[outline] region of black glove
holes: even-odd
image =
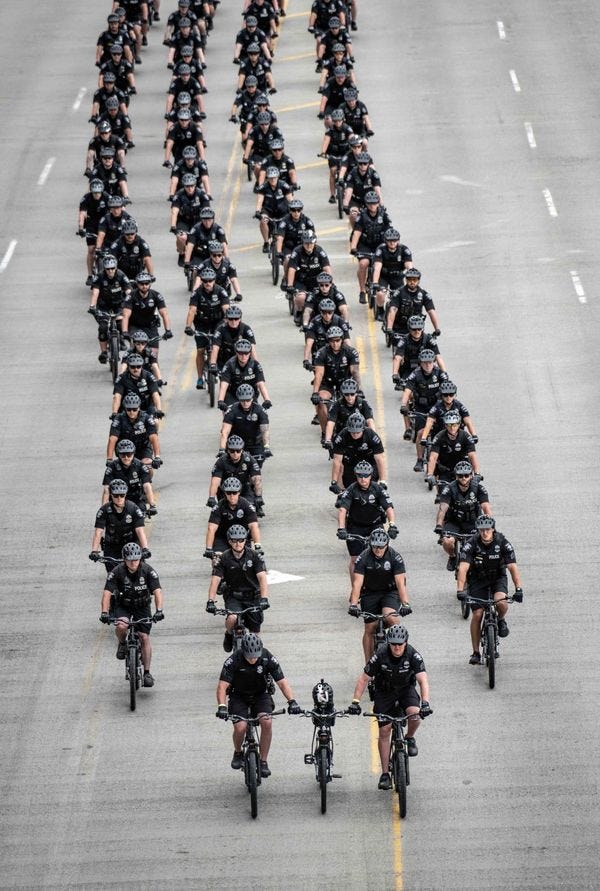
[[[392,374],[392,382],[396,385],[400,384],[401,378],[400,374],[396,373]]]
[[[147,513],[149,517],[151,517],[157,515],[157,508],[155,504],[150,504],[147,509]]]
[[[173,70],[174,68],[174,63],[170,62],[168,64],[167,62],[167,67],[169,70]]]
[[[158,419],[163,419],[165,416],[165,412],[159,409],[154,411],[154,416]],[[162,459],[154,459],[156,460],[160,460],[160,461],[162,465]],[[155,466],[160,466],[160,464],[159,464]]]
[[[307,29],[308,33],[314,34],[315,32],[315,28],[312,26],[308,26]]]
[[[462,601],[466,599],[466,594],[464,590],[461,590],[457,591],[456,596],[458,600]]]
[[[151,463],[153,468],[156,469],[160,468],[162,466],[163,462],[162,458],[158,456],[157,456],[153,458]]]
[[[337,529],[336,535],[338,539],[342,540],[346,540],[348,537],[348,531],[344,528],[341,527]]]
[[[329,487],[329,491],[337,495],[341,494],[342,490],[342,489],[337,482],[333,481],[332,481]]]
[[[261,212],[259,211],[255,211],[254,215],[253,213],[253,218],[259,220],[261,219]]]
[[[359,702],[354,700],[353,700],[347,709],[348,714],[355,715],[357,716],[361,714],[362,710]]]
[[[523,592],[522,588],[516,588],[513,596],[513,600],[516,602],[521,603],[523,602]]]
[[[210,496],[207,500],[206,505],[207,507],[212,508],[216,507],[217,503],[217,500],[215,496]]]
[[[98,116],[94,115],[95,116],[91,116],[88,120],[88,123],[98,124]]]
[[[350,255],[355,256],[357,256],[358,252],[356,248],[351,248],[349,251]]]
[[[80,227],[77,231],[76,234],[83,238],[86,236],[86,230]]]
[[[232,61],[233,64],[238,65],[240,64],[240,59],[236,57],[234,57]]]
[[[423,719],[434,713],[428,701],[422,701],[419,713],[420,717]]]
[[[348,614],[356,618],[360,618],[361,609],[359,604],[350,604],[348,608]]]
[[[268,447],[267,447],[263,449],[263,458],[267,459],[273,456],[272,450]]]
[[[176,234],[177,232],[177,227],[175,226],[170,226],[169,232],[173,234]]]
[[[324,440],[322,443],[322,447],[330,452],[331,455],[333,448],[332,441],[330,440]]]
[[[323,120],[325,116],[325,114],[324,113],[320,111],[317,115],[317,116],[319,120]]]
[[[203,557],[205,558],[212,559],[214,555],[214,551],[213,548],[206,548],[203,553]]]
[[[254,542],[253,547],[254,551],[260,556],[264,556],[264,550],[260,542]]]
[[[220,448],[216,454],[215,458],[219,458],[226,454],[226,449],[224,448]]]
[[[218,403],[218,409],[224,412],[227,410],[227,404],[224,400],[219,400]]]
[[[142,548],[142,559],[149,559],[152,555],[151,556],[151,551],[147,548]]]
[[[216,713],[216,717],[223,720],[227,720],[228,716],[228,711],[226,705],[219,705]]]
[[[238,123],[238,119],[237,115],[234,114],[229,117],[229,121],[235,124]]]
[[[88,556],[90,557],[89,558],[92,562],[96,562],[100,559],[101,555],[100,551],[92,551]]]
[[[259,601],[259,608],[263,611],[265,611],[270,608],[270,604],[267,598],[260,598]]]
[[[388,489],[387,482],[384,480],[379,480],[379,486],[385,491],[389,490]]]
[[[106,462],[106,467],[110,467],[114,459],[108,458],[107,457],[105,464]]]
[[[95,317],[96,315],[96,307],[92,306],[89,306],[87,310],[88,313]]]
[[[303,363],[303,368],[307,371],[311,372],[315,369],[313,365],[309,359],[304,359],[302,365]]]
[[[218,367],[216,363],[210,363],[208,366],[208,371],[213,374],[218,374]]]
[[[184,333],[189,336],[193,336],[194,334],[194,329],[190,326],[186,326],[184,330]]]
[[[243,296],[241,292],[238,292],[238,293],[234,295],[234,298],[235,302],[242,302],[243,300]]]
[[[272,408],[272,404],[271,400],[264,400],[262,404],[262,407],[266,410],[268,410]]]
[[[366,131],[366,135],[367,137],[371,137],[374,136],[374,131],[369,129],[369,130]]]
[[[109,613],[107,612],[102,612],[98,620],[104,624],[109,624],[110,620]]]
[[[295,699],[290,699],[288,702],[287,712],[291,715],[295,715],[300,714],[302,710],[299,705]]]
[[[171,329],[166,329],[164,332],[163,336],[163,340],[167,340],[173,338],[173,333]]]
[[[427,439],[425,438],[421,438],[420,440],[420,444],[423,448],[424,447],[427,445]]]
[[[409,409],[408,405],[401,405],[400,408],[400,412],[403,416],[407,416],[409,413]]]
[[[471,439],[473,443],[474,444],[476,445],[478,443],[479,439],[477,435],[471,435]],[[481,476],[480,478],[482,478]]]
[[[158,610],[157,609],[152,617],[152,621],[155,623],[159,622],[163,620],[164,620],[164,613],[162,609]]]
[[[441,331],[439,328],[435,328],[433,334],[434,332],[434,336],[437,337],[441,335]]]
[[[438,536],[442,534],[443,528],[441,524],[437,524],[434,528],[434,534]]]
[[[213,599],[208,599],[205,608],[207,613],[214,614],[212,615],[216,614],[216,610],[217,608],[216,603]],[[206,556],[206,551],[205,554]]]
[[[349,205],[343,205],[343,212],[348,215],[350,211],[350,209]]]
[[[170,161],[166,160],[162,162],[162,166],[165,168],[171,169],[172,165]]]
[[[436,485],[437,481],[436,477],[432,474],[426,474],[425,477],[425,483],[432,486]]]
[[[391,539],[395,539],[398,536],[399,532],[398,528],[395,524],[391,523],[390,523],[388,527],[388,535]]]
[[[311,403],[315,406],[319,404],[321,400],[319,395],[317,392],[313,392],[311,395],[310,399]]]
[[[410,615],[412,612],[412,607],[408,604],[401,604],[398,610],[400,616],[404,617]]]

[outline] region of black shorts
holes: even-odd
[[[271,714],[275,705],[272,698],[266,691],[252,696],[244,695],[234,692],[230,694],[228,702],[228,713],[248,717],[257,717],[260,713]],[[237,719],[232,722],[237,724]]]
[[[446,522],[444,525],[442,535],[451,535],[460,534],[462,535],[475,533],[474,522],[466,522],[462,521],[460,522]]]
[[[185,221],[178,218],[175,227],[177,231],[185,234],[189,233],[190,230],[194,224],[193,223],[189,223]]]
[[[468,595],[473,598],[483,600],[492,599],[495,593],[500,592],[504,594],[508,594],[508,578],[505,572],[493,581],[489,581],[476,579],[468,579]],[[473,608],[478,609],[483,609],[485,605],[477,605]]]
[[[363,542],[359,540],[347,540],[346,545],[349,556],[353,557],[357,556],[368,546],[368,542]],[[368,528],[359,526],[352,526],[348,525],[347,530],[349,535],[356,535],[368,538],[368,537],[375,527]]]
[[[133,608],[133,609],[117,605],[114,612],[115,618],[125,618],[129,619],[132,615],[134,620],[148,618],[148,622],[136,626],[137,630],[142,633],[149,634],[152,628],[151,611],[149,606],[145,606]]]
[[[399,610],[401,603],[397,591],[391,591],[387,592],[367,592],[360,595],[360,604],[361,610],[367,612],[378,615],[382,613],[382,608],[389,608],[395,610]],[[364,624],[371,624],[377,620],[364,618]]]
[[[195,337],[196,346],[198,350],[206,348],[207,350],[211,345],[211,341],[212,331],[200,331],[196,330]]]
[[[380,713],[389,715],[393,717],[400,717],[405,710],[411,706],[420,706],[420,697],[415,686],[411,685],[398,691],[384,692],[375,691],[375,695],[373,709],[374,713]],[[384,720],[378,719],[379,726],[386,726],[390,723]]]
[[[97,233],[89,233],[89,231],[85,238],[87,246],[92,246],[96,244],[97,238],[98,237]]]
[[[256,605],[256,600],[252,599],[246,600],[242,600],[225,593],[224,600],[224,605],[226,609],[235,612],[240,612],[243,610]],[[251,632],[259,632],[262,624],[264,616],[262,610],[258,610],[247,613],[242,617],[242,621],[245,627]]]

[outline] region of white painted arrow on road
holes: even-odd
[[[285,573],[275,570],[269,570],[267,573],[267,580],[270,585],[292,581],[302,580],[304,577],[294,575]]]

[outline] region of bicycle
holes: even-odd
[[[130,700],[130,710],[135,712],[136,706],[137,691],[143,684],[143,666],[141,656],[141,644],[138,631],[136,626],[153,622],[151,617],[136,620],[130,615],[125,642],[127,650],[125,661],[125,679],[129,682]],[[109,617],[109,624],[116,624],[121,620],[113,616]]]
[[[342,779],[341,774],[332,774],[334,747],[332,729],[335,718],[348,716],[348,710],[336,711],[326,714],[312,710],[303,710],[300,716],[313,718],[314,727],[310,753],[304,754],[304,763],[315,767],[316,780],[319,785],[320,795],[321,813],[325,815],[327,808],[327,786],[334,779]]]
[[[364,259],[369,260],[365,282],[365,288],[367,295],[367,300],[369,308],[373,311],[376,320],[377,308],[374,293],[372,280],[374,259],[374,253],[365,251],[357,250],[356,255],[357,262]]]
[[[387,642],[386,633],[386,619],[390,617],[401,617],[401,613],[397,611],[390,612],[387,616],[380,614],[373,614],[362,610],[357,618],[366,618],[377,622],[374,638],[374,652],[378,651],[381,646],[386,646]],[[369,681],[367,687],[370,700],[374,702],[374,696],[375,690],[373,681]]]
[[[216,403],[217,382],[219,377],[218,370],[211,370],[211,366],[210,357],[214,339],[214,333],[206,332],[198,332],[194,329],[192,333],[194,335],[201,333],[208,339],[208,344],[203,347],[204,353],[204,360],[203,371],[201,379],[204,385],[202,388],[197,385],[197,389],[206,389],[209,401],[209,405],[212,409]],[[188,333],[188,328],[185,332]]]
[[[496,661],[499,657],[498,615],[496,603],[504,601],[510,603],[514,602],[514,596],[505,595],[498,601],[474,598],[463,592],[464,597],[470,608],[483,605],[484,613],[482,618],[480,643],[481,655],[488,672],[488,681],[490,689],[494,689],[496,676]]]
[[[111,311],[107,312],[102,310],[96,309],[94,315],[97,320],[108,320],[108,362],[111,373],[113,384],[119,375],[120,357],[120,348],[121,336],[117,322],[122,319],[122,314]]]
[[[339,173],[341,166],[342,158],[326,153],[320,153],[318,156],[330,161],[334,162],[336,174],[336,180],[335,195],[337,207],[338,218],[342,219],[344,215],[343,206],[344,184],[339,178]]]
[[[458,568],[460,552],[462,543],[471,538],[475,531],[468,533],[459,533],[447,531],[443,529],[438,542],[440,545],[443,537],[452,537],[454,541],[453,560],[454,558],[454,575],[456,580],[458,574]],[[469,617],[470,611],[470,604],[465,600],[461,600],[461,615],[465,620]]]
[[[258,787],[261,783],[259,744],[257,729],[260,722],[259,718],[248,717],[232,714],[227,716],[226,720],[238,720],[246,722],[246,730],[242,746],[242,752],[244,764],[244,780],[250,797],[252,818],[256,819],[258,812]],[[286,709],[279,709],[271,713],[270,717],[285,714]]]
[[[268,244],[269,248],[267,256],[271,267],[272,286],[276,286],[279,280],[280,266],[280,260],[276,245],[276,228],[282,218],[274,218],[267,216],[268,232]],[[261,214],[263,218],[267,214]]]
[[[258,603],[256,606],[249,607],[240,611],[235,611],[224,608],[217,608],[212,615],[228,617],[231,616],[236,616],[236,622],[233,629],[233,653],[237,652],[241,650],[242,640],[248,632],[242,617],[246,614],[259,611],[263,612],[270,607],[268,606],[261,607]],[[268,692],[272,695],[274,688],[270,686]]]
[[[390,748],[389,767],[388,769],[393,782],[394,788],[398,796],[400,818],[405,818],[407,813],[407,788],[410,783],[409,758],[404,731],[404,726],[408,721],[408,717],[404,714],[397,717],[381,714],[368,713],[364,712],[365,717],[383,718],[392,723],[392,730]]]

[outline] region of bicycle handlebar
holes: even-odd
[[[350,713],[346,710],[336,711],[325,715],[319,712],[312,710],[304,710],[298,714],[301,717],[316,717],[323,721],[328,718],[350,716]]]
[[[264,607],[259,604],[255,605],[257,606],[252,606],[240,611],[235,611],[224,608],[217,608],[213,614],[214,615],[227,616],[241,616],[245,614],[245,613],[259,611],[263,612],[270,607]]]
[[[396,717],[384,714],[383,713],[377,714],[370,712],[363,712],[363,717],[372,717],[380,719],[381,718],[385,719],[390,722],[394,723],[403,724],[408,722],[410,716],[404,715],[405,716]]]
[[[489,598],[485,599],[474,598],[467,596],[465,597],[463,602],[468,604],[472,604],[493,605],[500,602],[506,601],[510,603],[514,602],[514,596],[508,594],[503,597],[497,600]]]
[[[400,616],[400,612],[396,611],[391,612],[386,615],[380,614],[374,614],[364,611],[360,611],[360,617],[371,618],[369,619],[377,620],[384,619],[384,620],[390,616]]]
[[[111,563],[118,564],[122,562],[122,559],[115,558],[108,556],[101,556],[94,562],[107,563],[105,564]]]
[[[255,726],[259,725],[261,718],[258,717],[244,716],[234,714],[228,715],[225,719],[230,721],[235,719]],[[286,713],[286,708],[281,708],[283,709],[276,710],[270,713],[264,713],[263,717],[271,717],[281,715]]]
[[[152,623],[152,616],[145,617],[140,619],[134,619],[130,616],[128,620],[128,626],[134,626],[143,624]],[[128,617],[114,617],[110,616],[108,624],[116,624],[126,619]]]

